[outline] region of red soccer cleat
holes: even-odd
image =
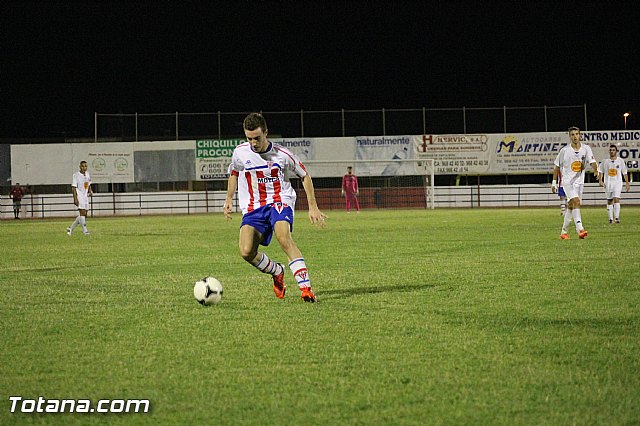
[[[312,287],[303,287],[305,288],[301,288],[302,293],[301,294],[301,298],[302,298],[304,302],[309,302],[313,303],[317,302],[317,299],[311,288]]]
[[[587,231],[583,229],[584,230],[579,231],[579,238],[581,239],[585,239],[583,238],[587,237],[588,233]]]
[[[567,233],[563,233],[560,235],[560,239],[565,240],[566,240],[570,239],[569,235]]]
[[[285,297],[286,287],[284,279],[284,269],[283,265],[279,265],[283,268],[281,273],[277,275],[273,275],[273,289],[275,294],[277,298],[281,299]]]

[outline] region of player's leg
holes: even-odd
[[[607,211],[609,222],[609,223],[613,223],[614,212],[614,208],[613,204],[614,202],[613,198],[611,198],[607,197]]]
[[[350,213],[351,202],[350,201],[350,195],[347,191],[347,193],[345,193],[345,208],[347,213]]]
[[[358,197],[356,194],[353,194],[353,200],[356,211],[358,214],[360,211],[360,209]]]
[[[81,217],[82,219],[81,211],[83,210],[78,210],[78,215],[75,219],[73,223],[66,230],[68,235],[70,236],[75,228],[79,225],[81,224]]]
[[[87,214],[87,210],[83,209],[79,209],[80,215],[79,217],[80,221],[80,225],[82,229],[83,234],[85,235],[89,235],[89,232],[87,228],[86,221]]]
[[[275,275],[282,273],[283,268],[277,263],[273,261],[265,254],[258,251],[258,247],[263,238],[263,236],[257,229],[250,225],[243,225],[240,230],[239,245],[239,249],[241,257],[257,269],[266,274]]]
[[[620,198],[616,197],[615,196],[612,200],[613,206],[613,214],[615,222],[616,223],[620,223]]]
[[[242,225],[240,229],[239,248],[241,257],[261,272],[272,276],[274,292],[278,298],[283,298],[286,290],[284,279],[284,266],[272,260],[264,253],[257,251],[260,244],[267,246],[270,242],[272,234],[272,230],[266,216],[268,207],[264,207],[244,216]]]
[[[317,300],[311,288],[311,284],[304,257],[291,236],[291,223],[285,220],[275,222],[274,232],[279,243],[282,249],[286,254],[289,260],[289,266],[292,273],[301,292],[301,296],[305,302],[316,302]]]
[[[566,211],[567,203],[567,199],[566,195],[562,186],[561,185],[558,189],[558,195],[560,199],[560,202],[561,214],[563,217]]]
[[[583,239],[589,234],[584,228],[581,216],[581,200],[583,189],[583,184],[577,184],[569,187],[571,189],[565,188],[568,198],[571,196],[572,197],[569,202],[570,207],[569,207],[572,211],[572,215],[579,238]]]
[[[573,219],[573,198],[578,195],[570,191],[570,188],[563,189],[563,192],[568,196],[566,197],[569,201],[567,203],[567,208],[563,217],[563,224],[560,239],[569,239],[568,233],[568,229],[572,219]]]

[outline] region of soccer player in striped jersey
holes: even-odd
[[[626,192],[629,192],[630,186],[628,175],[628,171],[625,162],[618,155],[618,147],[614,144],[610,144],[609,151],[610,158],[603,161],[599,166],[600,178],[600,185],[604,186],[607,199],[607,207],[609,223],[620,223],[620,199],[622,188],[623,178],[626,185]]]
[[[238,245],[243,259],[262,272],[272,275],[274,292],[278,298],[283,298],[286,290],[284,279],[284,265],[274,262],[264,253],[258,251],[259,245],[269,246],[273,233],[289,261],[289,267],[301,291],[301,297],[306,302],[316,302],[317,300],[312,288],[304,257],[291,236],[293,224],[296,193],[287,178],[287,172],[294,173],[301,178],[308,202],[310,222],[323,227],[326,215],[320,211],[317,205],[312,179],[298,157],[280,145],[274,144],[267,139],[268,129],[264,117],[258,113],[251,113],[244,119],[243,126],[247,142],[240,144],[234,150],[228,171],[229,175],[227,191],[223,211],[226,218],[231,219],[233,194],[238,190],[238,201],[243,214]]]
[[[564,216],[564,220],[560,238],[564,240],[569,239],[568,230],[568,226],[573,218],[579,238],[584,239],[588,234],[583,225],[581,215],[580,209],[585,177],[585,172],[587,165],[591,165],[594,174],[598,179],[598,164],[594,156],[590,147],[580,141],[580,129],[577,127],[569,127],[570,144],[561,148],[554,162],[554,166],[552,186],[552,192],[556,193],[558,190],[557,180],[561,173],[562,179],[562,187],[565,191],[568,202],[568,208]]]

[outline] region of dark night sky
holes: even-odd
[[[37,2],[5,0],[0,7],[0,137],[51,137],[62,133],[89,137],[93,130],[93,113],[132,113],[296,110],[527,106],[587,104],[591,130],[621,128],[623,111],[632,111],[629,128],[640,128],[640,1],[631,1],[417,1],[219,1],[197,2],[159,1],[55,1]]]

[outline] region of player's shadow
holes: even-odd
[[[348,288],[342,289],[329,289],[319,292],[319,296],[323,299],[336,299],[352,297],[361,295],[365,295],[381,293],[394,293],[419,291],[423,289],[432,288],[436,286],[435,284],[426,284],[402,285],[376,286]]]

